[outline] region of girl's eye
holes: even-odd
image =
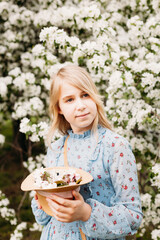
[[[89,97],[89,94],[86,93],[84,94],[83,95],[84,98]]]
[[[73,100],[73,98],[70,98],[65,101],[67,102],[72,102]]]

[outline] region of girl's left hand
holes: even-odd
[[[84,200],[81,194],[80,193],[73,190],[72,193],[75,200],[71,200],[65,199],[55,195],[53,195],[52,200],[48,198],[46,198],[47,202],[53,213],[53,217],[55,217],[58,221],[65,222],[71,222],[79,220],[83,221],[87,221],[90,217],[91,213],[92,210],[90,205],[84,202]]]

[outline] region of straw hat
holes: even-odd
[[[49,189],[39,188],[35,186],[34,177],[34,172],[33,172],[27,176],[24,180],[21,185],[21,190],[26,191],[32,191],[32,190],[36,191],[38,196],[38,200],[43,209],[47,214],[52,216],[52,212],[48,205],[47,200],[46,202],[46,197],[50,196],[55,193],[56,193],[57,196],[58,193],[62,193],[60,194],[63,195],[62,192],[66,192],[66,193],[69,197],[69,191],[75,190],[79,191],[78,187],[82,185],[86,184],[92,181],[93,179],[93,177],[89,173],[77,168],[71,167],[53,167],[51,168],[44,168],[45,171],[49,170],[51,171],[52,169],[57,171],[58,170],[62,171],[63,170],[73,170],[77,173],[82,177],[82,181],[78,184],[72,185],[62,186],[54,188]]]

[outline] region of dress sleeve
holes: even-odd
[[[90,217],[88,221],[84,222],[80,221],[80,226],[83,232],[88,236],[97,238],[96,237],[104,239],[113,239],[135,234],[141,224],[142,218],[141,204],[139,192],[138,183],[136,164],[135,159],[129,144],[126,140],[122,138],[115,143],[114,150],[112,157],[109,162],[108,169],[110,175],[111,183],[114,193],[110,200],[110,206],[107,206],[91,198],[86,201],[92,208],[92,212]],[[104,162],[107,167],[107,162],[106,155],[104,152]]]
[[[47,215],[42,209],[38,209],[38,207],[35,199],[33,198],[31,202],[31,205],[33,213],[35,217],[37,223],[41,225],[48,225],[46,224],[50,221],[51,217],[52,216]]]
[[[51,217],[52,216],[50,216],[43,211],[42,209],[38,209],[37,203],[35,199],[33,198],[31,202],[31,205],[32,211],[35,217],[37,223],[41,225],[45,225],[50,221]],[[49,166],[52,158],[51,154],[52,156],[52,152],[51,151],[48,147],[47,154],[47,167]]]

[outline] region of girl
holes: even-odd
[[[94,179],[91,183],[81,186],[80,192],[72,191],[74,200],[65,199],[55,195],[51,199],[47,199],[49,205],[52,210],[54,217],[47,215],[38,204],[37,195],[32,201],[32,208],[37,222],[44,226],[42,231],[41,240],[81,240],[80,227],[88,240],[115,239],[121,240],[125,239],[125,236],[135,234],[141,223],[142,216],[135,159],[130,146],[126,139],[113,132],[106,118],[101,98],[97,90],[88,73],[82,68],[72,65],[61,68],[54,76],[52,80],[50,95],[50,111],[53,119],[49,136],[50,141],[56,129],[64,136],[50,145],[47,155],[47,167],[60,166],[64,165],[63,151],[65,140],[69,134],[67,145],[67,156],[69,165],[90,172]]]

